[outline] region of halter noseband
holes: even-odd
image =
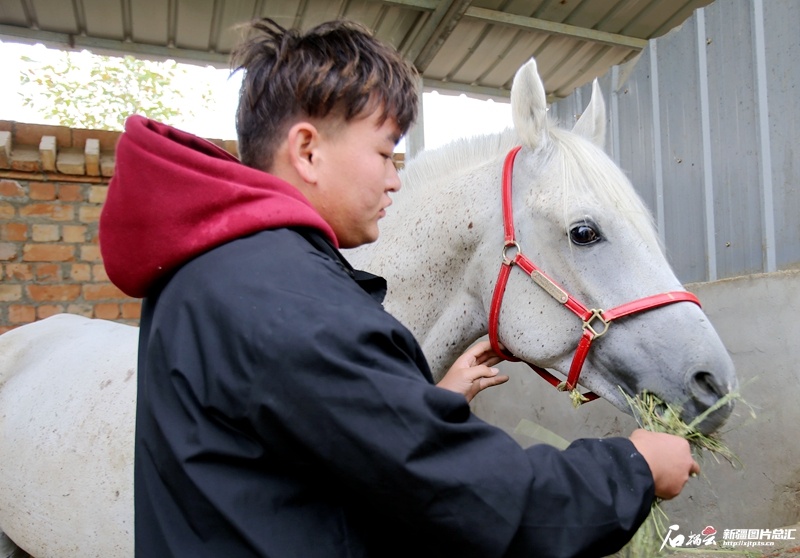
[[[499,317],[505,290],[512,266],[517,265],[538,285],[556,300],[574,313],[582,322],[583,333],[578,345],[566,380],[562,381],[547,370],[529,362],[525,363],[552,385],[563,391],[570,391],[575,406],[600,397],[591,391],[581,395],[576,389],[583,365],[593,341],[605,334],[613,320],[636,313],[678,302],[691,302],[700,306],[698,298],[687,291],[673,291],[647,297],[618,306],[610,310],[588,309],[545,274],[525,256],[515,238],[512,205],[512,177],[514,161],[521,145],[512,149],[506,157],[503,169],[502,192],[504,236],[501,267],[493,294],[489,318],[489,340],[494,351],[505,360],[521,361],[500,346],[498,338]]]

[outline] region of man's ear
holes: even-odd
[[[302,121],[293,125],[289,130],[287,134],[287,143],[289,163],[303,180],[305,182],[311,184],[315,184],[317,180],[317,171],[315,157],[315,151],[319,144],[320,137],[317,128],[307,121]]]

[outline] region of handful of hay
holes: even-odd
[[[649,392],[633,397],[623,393],[639,426],[646,430],[677,435],[688,440],[696,461],[701,461],[703,450],[707,451],[718,462],[723,458],[735,467],[741,464],[738,458],[716,434],[704,434],[698,430],[699,425],[713,412],[737,399],[742,400],[738,392],[729,393],[688,424],[681,419],[681,410],[663,401]],[[619,555],[628,558],[648,558],[658,555],[667,531],[665,525],[668,519],[658,499],[653,504],[650,515],[627,545],[620,551]],[[731,554],[726,549],[712,552]],[[685,553],[691,549],[681,549]],[[710,552],[704,549],[704,553]]]

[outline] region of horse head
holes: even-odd
[[[533,59],[519,70],[512,85],[511,100],[514,128],[498,134],[459,140],[435,150],[425,151],[409,161],[401,174],[403,187],[382,224],[380,241],[347,254],[356,266],[386,276],[390,285],[385,307],[417,335],[437,381],[462,350],[494,328],[497,342],[515,357],[569,379],[578,345],[586,345],[585,320],[602,336],[594,336],[580,368],[579,383],[630,414],[625,394],[650,392],[683,410],[685,420],[695,418],[737,387],[732,361],[710,322],[677,279],[664,256],[650,214],[625,175],[603,151],[606,115],[602,95],[595,83],[591,102],[572,130],[563,130],[548,120],[545,91]],[[521,147],[506,171],[511,184],[508,199],[514,227],[514,242],[509,242],[503,210],[503,170],[508,151]],[[725,404],[700,424],[704,432],[718,429],[732,410]],[[500,305],[495,304],[499,276],[507,272]],[[616,318],[606,325],[602,318],[609,315]]]
[[[585,348],[583,370],[578,370],[583,385],[627,412],[626,394],[650,392],[683,410],[683,419],[691,421],[737,387],[733,364],[726,350],[695,298],[685,291],[667,262],[649,213],[625,175],[604,152],[606,112],[602,94],[595,79],[590,103],[571,131],[557,128],[548,121],[545,92],[533,59],[518,71],[511,89],[512,118],[522,146],[508,177],[512,183],[513,220],[517,235],[514,249],[547,277],[536,282],[537,275],[510,269],[504,304],[497,323],[497,337],[517,358],[575,377],[576,351],[588,336],[592,349]],[[731,413],[731,403],[710,414],[700,427],[707,432],[717,429]],[[484,305],[490,301],[485,291]]]

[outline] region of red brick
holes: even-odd
[[[45,301],[69,301],[77,299],[81,292],[81,285],[28,285],[26,289],[28,296],[33,300],[38,302]]]
[[[83,286],[83,298],[88,301],[100,300],[104,300],[124,299],[129,297],[120,291],[117,287],[110,283],[103,283],[105,284],[87,285]]]
[[[95,245],[83,245],[80,249],[80,260],[90,262],[98,262],[102,261],[101,253],[99,246]]]
[[[30,264],[6,264],[5,269],[6,274],[8,277],[17,281],[33,281],[33,272]]]
[[[70,267],[70,278],[74,281],[83,282],[87,282],[91,280],[91,266],[88,264],[84,264],[80,263],[78,264],[72,264]]]
[[[108,282],[109,278],[105,269],[104,265],[100,264],[92,265],[92,280],[95,282]]]
[[[56,199],[56,189],[54,184],[46,183],[29,183],[29,196],[31,200],[46,201],[51,201]]]
[[[22,147],[14,149],[11,162],[11,169],[15,171],[29,173],[38,173],[42,171],[40,160],[40,156],[38,150],[28,147]]]
[[[44,319],[49,317],[60,313],[64,313],[64,309],[63,305],[39,305],[36,310],[37,319]]]
[[[1,242],[0,245],[0,261],[10,261],[15,260],[18,256],[18,245],[14,243]]]
[[[20,300],[22,297],[22,285],[8,285],[0,284],[0,302],[7,302]]]
[[[59,226],[52,224],[32,224],[32,240],[36,242],[56,242],[62,239]]]
[[[84,200],[83,187],[77,184],[61,184],[58,188],[58,193],[57,197],[59,200],[71,202],[80,202]]]
[[[34,322],[36,318],[36,309],[34,306],[22,305],[10,305],[8,308],[8,322],[12,324],[22,324]]]
[[[82,303],[80,304],[69,304],[67,307],[67,311],[68,313],[80,315],[91,319],[93,313],[93,309],[92,305]]]
[[[105,203],[107,196],[108,186],[93,186],[90,188],[90,192],[88,201],[91,203],[101,204]]]
[[[0,240],[12,241],[16,241],[18,242],[26,240],[28,235],[28,224],[16,222],[14,223],[6,223],[0,224]]]
[[[69,243],[84,243],[86,238],[87,227],[83,225],[62,225],[62,231],[63,241]]]
[[[128,302],[121,305],[122,314],[122,318],[127,319],[139,319],[141,316],[141,302]]]
[[[115,320],[120,317],[120,309],[119,304],[105,303],[101,303],[94,306],[94,315],[96,318],[110,320]]]
[[[38,146],[42,136],[55,136],[57,144],[60,148],[71,147],[72,130],[68,127],[62,126],[33,124],[19,123],[16,123],[14,135],[15,139],[15,143],[22,145],[33,145]]]
[[[79,209],[79,221],[85,223],[93,223],[98,222],[102,208],[101,206],[81,206]]]
[[[75,246],[55,244],[26,244],[23,249],[23,261],[45,262],[66,261],[70,261],[74,260],[75,252]]]
[[[121,132],[117,131],[91,130],[74,128],[72,131],[73,145],[84,150],[86,139],[90,138],[99,140],[100,147],[101,151],[114,151],[116,144]]]
[[[45,263],[47,264],[37,264],[35,267],[35,272],[37,280],[42,281],[57,281],[62,279],[62,270],[60,264]]]
[[[14,206],[9,203],[5,202],[0,202],[0,219],[10,219],[14,217],[15,211]]]
[[[10,180],[0,180],[0,196],[9,197],[24,197],[26,194],[24,189],[18,182]]]
[[[74,210],[72,206],[55,203],[41,203],[39,204],[31,204],[20,208],[20,215],[26,217],[42,217],[51,219],[57,221],[66,221],[74,219]]]
[[[0,335],[1,335],[10,331],[14,329],[19,326],[0,326]]]

